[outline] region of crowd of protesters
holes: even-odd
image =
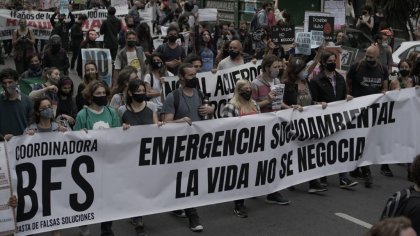
[[[205,98],[198,86],[197,73],[227,69],[252,61],[261,60],[262,71],[253,82],[242,80],[237,81],[233,97],[222,111],[223,117],[235,117],[276,111],[272,105],[275,95],[271,89],[274,85],[285,84],[285,91],[281,109],[294,109],[302,111],[305,106],[318,105],[325,109],[329,103],[399,89],[420,86],[420,52],[412,52],[406,60],[401,60],[397,66],[392,61],[392,32],[386,24],[380,9],[376,9],[375,16],[371,6],[366,6],[357,21],[351,13],[346,19],[364,32],[374,36],[376,42],[367,49],[364,57],[352,65],[345,78],[336,70],[336,55],[326,49],[325,44],[312,50],[312,54],[308,56],[296,54],[293,45],[286,48],[273,42],[270,32],[272,25],[289,25],[291,17],[287,11],[280,11],[277,1],[263,4],[257,12],[253,24],[241,20],[237,29],[229,23],[221,23],[216,26],[198,21],[198,6],[196,1],[179,1],[173,5],[166,0],[159,2],[129,1],[130,10],[123,20],[116,16],[116,9],[107,1],[93,0],[78,8],[83,9],[107,9],[108,15],[97,33],[93,28],[83,32],[84,21],[88,20],[86,15],[79,15],[76,20],[71,11],[67,17],[56,10],[50,19],[53,29],[49,40],[40,47],[35,46],[37,42],[25,19],[19,20],[10,44],[4,41],[3,45],[10,45],[8,49],[12,48],[16,69],[5,69],[0,72],[0,78],[4,93],[0,95],[0,134],[2,139],[9,140],[16,135],[32,135],[37,132],[60,132],[121,127],[126,130],[132,126],[153,124],[160,125],[173,122],[190,124],[213,116],[214,108],[205,104]],[[113,63],[112,87],[100,79],[98,65],[92,61],[82,62],[81,50],[89,48],[109,48]],[[372,187],[372,174],[369,167],[363,167],[349,173],[340,173],[338,181],[341,188],[353,188],[359,184],[353,179],[362,179],[366,188]],[[173,211],[179,216],[188,217],[190,230],[203,231],[196,208]],[[34,86],[28,96],[21,92],[18,85],[20,79],[30,79],[37,77],[44,78],[44,83]],[[164,77],[178,75],[180,87],[164,97],[161,92],[165,82]],[[310,180],[308,192],[313,193],[327,191],[328,183],[326,178]],[[285,205],[291,203],[279,191],[266,196],[266,203]],[[233,213],[239,217],[246,218],[248,214],[243,200],[235,200]],[[145,23],[140,12],[146,7],[154,7],[152,27]],[[152,35],[160,34],[161,27],[167,27],[166,36],[162,44],[155,48]],[[131,219],[138,235],[145,235],[142,217],[138,216]],[[113,235],[112,222],[102,222],[100,235]],[[340,31],[336,35],[333,45],[346,45],[345,32]],[[69,70],[75,70],[82,81],[76,90]],[[393,174],[388,165],[381,165],[381,174],[392,178]],[[388,79],[393,65],[399,69],[397,80]],[[90,235],[88,225],[79,228],[82,235]],[[413,180],[413,172],[407,171],[409,180]],[[103,42],[96,41],[99,35],[103,36]],[[185,31],[191,39],[186,43]],[[60,235],[60,231],[54,231],[53,235]],[[258,36],[252,33],[258,28]],[[414,179],[418,183],[418,172]],[[69,61],[68,52],[73,55]],[[12,51],[4,51],[9,55]]]

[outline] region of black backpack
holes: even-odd
[[[392,196],[389,198],[381,215],[381,219],[394,217],[402,215],[403,210],[404,211],[409,199],[412,198],[417,197],[415,198],[420,198],[420,193],[416,191],[415,192],[414,186],[410,186],[412,187],[406,188],[397,192]]]
[[[174,106],[175,110],[174,117],[176,116],[179,106],[180,100],[180,94],[182,91],[178,88],[173,91],[174,102]],[[203,101],[204,97],[204,95],[202,91],[197,89],[196,91],[198,91],[199,96],[201,100],[201,102]]]

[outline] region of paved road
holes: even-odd
[[[260,236],[277,235],[293,236],[297,235],[314,236],[334,235],[349,236],[363,235],[368,228],[337,216],[336,213],[343,213],[367,223],[372,224],[376,222],[384,206],[386,200],[392,193],[412,184],[406,180],[406,171],[404,166],[396,165],[390,165],[396,177],[390,178],[379,175],[379,166],[374,166],[372,170],[374,177],[374,186],[370,189],[363,188],[363,183],[352,190],[343,190],[338,187],[338,179],[337,175],[329,177],[329,190],[321,194],[307,194],[308,184],[301,184],[297,186],[295,191],[283,190],[283,195],[291,200],[292,204],[288,206],[267,205],[264,201],[264,197],[246,200],[249,217],[244,220],[233,215],[231,202],[198,208],[199,215],[205,228],[203,232],[198,234],[205,236],[256,235]],[[198,235],[188,229],[188,220],[178,218],[168,213],[145,216],[146,231],[148,235],[165,236]],[[114,221],[114,230],[116,236],[128,236],[135,235],[134,228],[125,220]],[[62,230],[62,236],[73,236],[79,234],[76,229]],[[92,235],[100,235],[100,224],[90,226]],[[0,65],[0,69],[7,67],[15,68],[12,60],[8,59],[6,65]],[[78,85],[80,80],[73,71],[70,75]],[[45,233],[40,236],[46,236],[51,234]]]

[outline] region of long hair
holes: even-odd
[[[126,88],[130,78],[130,75],[134,72],[128,68],[124,68],[120,73],[117,80],[117,86],[112,90],[111,95],[114,96],[112,95],[123,93]]]
[[[106,83],[100,80],[95,80],[88,84],[88,86],[83,90],[82,94],[85,99],[91,104],[91,100],[93,96],[93,93],[100,87],[101,87],[105,88],[106,94],[106,95],[109,99],[110,91],[110,90]]]
[[[150,57],[150,62],[148,66],[148,73],[152,73],[152,71],[154,71],[152,67],[153,58],[155,57],[159,57],[162,61],[163,66],[159,70],[159,75],[162,76],[168,76],[168,72],[166,67],[164,59],[161,53],[157,52],[154,52]]]
[[[48,96],[44,96],[40,98],[35,100],[34,102],[34,106],[33,119],[37,125],[40,121],[40,114],[39,109],[42,102],[43,101],[48,100],[52,107],[52,101]],[[53,119],[54,118],[51,118],[51,122]]]
[[[71,89],[69,95],[71,97],[73,96],[74,88],[74,84],[70,77],[66,76],[61,78],[60,79],[58,83],[58,90],[57,94],[60,98],[62,91],[61,93],[61,88],[65,85],[70,85],[71,87]]]
[[[200,33],[200,37],[201,47],[207,47],[211,49],[213,51],[212,47],[213,43],[213,37],[212,39],[211,34],[209,30],[206,29],[204,30]],[[204,42],[203,38],[203,34],[206,32],[210,35],[210,39],[209,42]]]
[[[247,80],[241,79],[236,82],[236,84],[234,94],[230,102],[233,106],[246,113],[247,113],[251,112],[255,110],[255,102],[252,98],[248,101],[241,97],[240,93],[245,85],[250,85],[251,83]]]
[[[320,59],[320,71],[322,72],[327,68],[325,68],[329,57],[335,55],[333,56],[337,56],[335,54],[329,51],[325,51],[323,52],[322,53]]]
[[[304,59],[300,57],[292,57],[289,61],[287,68],[282,78],[282,81],[287,85],[285,86],[292,85],[294,86],[295,82],[299,80],[298,74],[306,67],[306,63]]]
[[[95,68],[97,72],[96,73],[96,78],[94,78],[94,80],[98,80],[99,78],[99,73],[98,68],[95,62],[93,61],[88,61],[84,66],[84,70],[86,70],[86,66],[89,65],[93,65]],[[91,82],[91,81],[86,78],[86,72],[83,79],[83,83],[85,87]]]

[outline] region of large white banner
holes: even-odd
[[[6,152],[4,143],[0,143],[0,235],[10,234],[14,231],[16,227],[15,222],[15,217],[13,209],[8,204],[8,199],[12,196],[11,191],[11,186],[9,174],[9,166],[7,162],[6,156]]]
[[[35,38],[40,39],[49,39],[52,30],[52,26],[50,22],[50,18],[55,13],[51,12],[37,11],[13,11],[6,9],[0,9],[0,40],[12,39],[12,34],[14,30],[18,28],[18,21],[21,17],[27,19],[27,24],[30,29],[34,32]],[[71,13],[75,16],[76,21],[79,14],[86,14],[88,17],[88,19],[83,26],[83,30],[86,31],[90,29],[95,29],[98,33],[99,31],[103,20],[107,19],[107,10],[103,9],[96,10],[92,9],[90,10],[76,11]],[[123,12],[117,12],[117,16],[121,19],[127,14],[127,11]],[[65,16],[67,17],[66,21],[70,21],[68,14]]]
[[[30,136],[14,137],[8,144],[8,157],[16,174],[17,184],[14,189],[18,197],[17,218],[18,236],[89,224],[212,204],[263,195],[316,178],[352,170],[357,166],[387,163],[408,163],[420,152],[418,118],[420,114],[420,90],[404,89],[403,90],[357,98],[349,102],[343,101],[330,103],[324,111],[320,105],[305,107],[303,112],[290,109],[278,112],[217,120],[194,122],[191,126],[185,123],[167,124],[161,127],[154,125],[133,127],[125,131],[120,128],[93,131],[40,133]]]

